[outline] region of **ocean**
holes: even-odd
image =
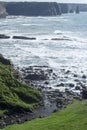
[[[15,67],[19,67],[19,68],[31,66],[48,66],[54,70],[56,72],[63,77],[63,74],[61,70],[66,69],[64,70],[69,70],[78,74],[78,75],[82,75],[83,72],[86,76],[87,74],[87,13],[82,13],[78,14],[72,13],[74,14],[64,14],[60,16],[50,17],[40,17],[42,16],[36,17],[16,16],[9,16],[5,19],[0,19],[0,34],[5,34],[11,36],[11,38],[9,39],[0,39],[0,53],[4,55],[7,58],[11,59]],[[37,39],[35,40],[28,40],[12,39],[12,36],[23,36],[34,37]],[[72,78],[72,75],[68,80],[69,82]]]

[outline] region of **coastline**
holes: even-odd
[[[51,90],[51,87],[49,92],[49,89],[47,89],[44,91],[43,92],[44,88],[44,86],[41,90],[41,88],[37,88],[34,87],[35,83],[35,82],[32,84],[28,83],[28,84],[30,87],[30,84],[34,88],[38,90],[42,93],[43,96],[41,100],[42,103],[41,104],[36,106],[35,108],[31,110],[21,109],[18,108],[13,110],[16,110],[11,112],[11,108],[10,110],[9,108],[10,112],[9,110],[10,113],[5,114],[1,116],[0,117],[0,128],[3,128],[7,126],[8,125],[10,125],[16,123],[23,123],[23,122],[31,120],[36,118],[40,118],[48,116],[52,113],[57,111],[66,107],[67,105],[68,104],[72,102],[72,97],[70,100],[70,96],[68,99],[66,95],[64,97],[64,93],[60,92],[56,90],[55,91]],[[37,76],[37,77],[34,75],[33,79],[34,78],[36,77],[37,78],[34,81],[38,82],[36,81],[38,80],[42,82],[45,81],[45,84],[47,84],[47,79],[49,80],[51,75],[52,75],[53,70],[48,68],[44,68],[47,69],[42,72],[41,67],[39,69],[40,73],[41,71],[40,75],[37,75],[36,71],[35,73]],[[19,75],[21,75],[18,70],[15,70],[14,68],[14,72],[10,72],[14,74],[13,75],[18,81],[27,83],[23,78],[24,77]],[[1,62],[0,64],[4,64],[8,66],[9,65],[13,66],[13,65],[10,60],[6,59],[1,55],[0,56],[0,62]],[[3,105],[3,110],[4,108],[5,107],[6,110],[6,106],[4,106],[4,104]],[[34,69],[30,72],[33,73]],[[51,98],[48,97],[51,96]],[[32,79],[32,74],[31,77]],[[36,86],[38,87],[38,85]],[[53,99],[52,97],[53,95]]]
[[[53,113],[63,109],[67,107],[67,105],[72,103],[74,99],[82,100],[82,98],[87,98],[87,92],[85,86],[83,88],[84,92],[79,95],[75,93],[70,92],[67,88],[65,92],[64,92],[57,89],[53,89],[53,88],[47,86],[50,86],[49,82],[57,78],[57,76],[52,69],[47,66],[31,66],[27,68],[23,68],[20,70],[18,70],[14,68],[14,71],[12,72],[14,77],[15,78],[23,84],[24,83],[25,85],[25,83],[32,87],[33,88],[39,90],[41,94],[42,92],[41,102],[43,102],[32,109],[30,110],[16,108],[14,112],[9,111],[10,113],[5,114],[2,116],[0,116],[0,128],[3,128],[9,125],[14,124],[20,124],[25,122],[26,121],[30,121],[37,118],[41,118],[46,117],[52,114]],[[1,55],[0,56],[0,60],[1,64],[10,65],[14,66],[13,65],[10,60],[6,59]],[[64,84],[62,83],[57,87],[64,86]],[[72,88],[73,86],[73,84],[69,84],[71,85]],[[82,78],[86,78],[85,76]],[[76,75],[73,76],[77,77]],[[67,74],[69,73],[68,71]],[[3,108],[4,110],[4,107]]]

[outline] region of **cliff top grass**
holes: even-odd
[[[25,110],[30,111],[35,107],[40,104],[41,100],[41,96],[40,92],[27,85],[20,82],[13,76],[13,71],[14,69],[12,65],[10,64],[9,60],[5,59],[4,58],[0,56],[0,115],[1,117],[4,113],[11,112],[15,112]]]
[[[32,121],[28,122],[26,122],[23,124],[19,125],[17,124],[9,126],[3,129],[4,130],[15,130],[17,128],[19,130],[87,130],[87,100],[83,100],[85,101],[74,101],[74,103],[69,105],[68,106],[67,108],[55,113],[48,117],[40,119],[36,119]]]

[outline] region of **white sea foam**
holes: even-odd
[[[87,21],[82,21],[82,18],[87,15],[87,14],[82,14],[81,12],[81,16],[74,15],[75,14],[69,15],[69,14],[58,17],[34,17],[16,16],[18,17],[12,16],[8,17],[4,20],[5,19],[0,20],[0,34],[5,34],[11,36],[11,38],[10,39],[6,39],[0,40],[0,52],[7,56],[7,57],[11,58],[14,63],[15,64],[20,66],[27,65],[29,61],[32,65],[35,64],[39,65],[43,63],[47,64],[52,67],[57,69],[58,68],[65,65],[66,66],[72,70],[72,66],[75,66],[80,69],[86,70],[87,60],[87,40],[86,36],[87,36],[86,26]],[[23,36],[34,37],[37,39],[35,40],[12,39],[13,36]],[[83,29],[83,23],[85,27]],[[56,39],[57,40],[52,40],[52,39]]]

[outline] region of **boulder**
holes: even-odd
[[[0,54],[0,62],[6,65],[12,65],[11,61],[8,59],[4,58],[2,54]]]
[[[36,74],[38,73],[31,73],[33,74],[28,74],[25,78],[25,79],[34,80],[46,80],[47,76],[46,78],[46,75],[40,73]]]

